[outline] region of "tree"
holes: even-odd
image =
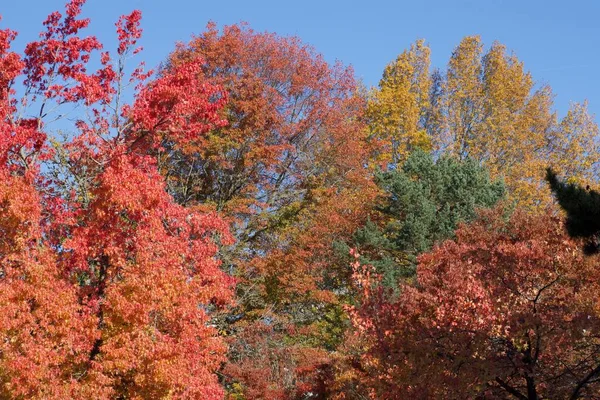
[[[158,154],[171,191],[181,204],[219,210],[234,221],[234,231],[238,240],[231,262],[235,264],[252,258],[278,241],[277,232],[295,222],[303,210],[309,208],[314,201],[313,192],[323,188],[348,186],[350,181],[363,179],[361,172],[366,153],[363,126],[359,120],[364,106],[351,70],[339,64],[330,66],[310,47],[301,43],[298,38],[286,38],[267,33],[258,33],[244,25],[227,26],[220,33],[214,24],[209,24],[206,31],[192,40],[189,44],[180,46],[171,56],[165,71],[187,60],[201,59],[203,78],[222,86],[230,96],[222,114],[229,124],[184,147]]]
[[[430,105],[429,95],[432,84],[429,71],[430,67],[430,50],[425,44],[424,40],[418,40],[411,46],[410,50],[402,52],[394,62],[390,63],[385,69],[377,90],[372,91],[368,105],[367,116],[371,136],[381,142],[380,146],[382,151],[378,158],[381,163],[401,163],[406,159],[410,152],[418,149],[431,150],[431,141],[426,131],[426,120]]]
[[[317,368],[328,363],[330,356],[319,348],[298,345],[286,342],[286,332],[282,332],[266,324],[255,324],[240,332],[233,344],[233,348],[231,352],[235,358],[226,365],[223,372],[226,378],[225,384],[231,387],[229,398],[233,400],[242,399],[271,399],[275,400],[298,399],[314,397],[318,394],[318,377]]]
[[[569,182],[583,184],[587,182],[595,187],[598,180],[598,144],[599,130],[593,115],[588,114],[587,101],[581,104],[577,103],[571,104],[566,116],[562,119],[556,132],[549,140],[550,148],[548,159],[548,164],[565,176],[569,177]]]
[[[39,41],[28,43],[23,56],[9,49],[16,32],[0,30],[0,306],[0,397],[15,399],[114,398],[223,398],[223,392],[215,374],[224,358],[225,345],[209,324],[211,309],[230,302],[233,281],[218,268],[216,239],[230,243],[226,222],[212,214],[201,214],[177,205],[167,193],[152,153],[165,138],[181,145],[223,123],[217,112],[222,107],[224,96],[219,88],[198,79],[199,63],[189,62],[147,85],[144,81],[149,75],[139,67],[132,72],[130,82],[138,87],[133,105],[124,105],[125,61],[139,51],[136,44],[141,34],[138,10],[120,19],[116,25],[119,39],[116,62],[107,51],[100,54],[100,68],[91,73],[91,60],[103,48],[95,37],[81,37],[80,32],[90,21],[79,17],[84,0],[70,0],[64,16],[57,11],[49,15]],[[71,138],[61,144],[51,122],[65,114],[77,121],[70,127]],[[62,120],[61,130],[67,127],[67,120]]]
[[[366,167],[371,146],[366,140],[367,133],[362,119],[365,105],[351,69],[338,64],[330,65],[313,49],[296,39],[256,32],[244,25],[227,26],[221,32],[211,23],[205,32],[175,50],[163,73],[191,60],[201,60],[201,78],[222,86],[229,96],[221,115],[229,123],[179,148],[166,141],[157,156],[170,191],[181,205],[204,210],[217,210],[231,222],[237,244],[220,252],[225,264],[239,279],[237,290],[238,306],[218,321],[219,328],[230,338],[230,359],[234,364],[225,368],[229,388],[238,387],[248,397],[272,398],[277,393],[294,393],[305,389],[289,387],[289,382],[303,382],[309,379],[290,367],[287,379],[271,378],[263,374],[250,374],[242,365],[261,371],[278,370],[277,357],[265,357],[262,352],[266,348],[289,354],[289,363],[301,365],[308,371],[307,362],[321,363],[321,356],[308,361],[302,354],[327,354],[326,349],[335,339],[323,338],[321,327],[329,309],[331,316],[342,311],[335,305],[336,296],[324,282],[333,239],[352,233],[367,217],[369,204],[376,194],[376,188]],[[273,336],[265,341],[261,333],[267,328],[273,331]]]
[[[552,169],[548,168],[546,178],[554,195],[555,195],[558,203],[567,214],[566,223],[566,227],[570,235],[575,238],[586,238],[588,241],[584,249],[586,253],[594,253],[598,252],[598,236],[600,232],[600,194],[588,186],[584,188],[573,182],[567,183],[560,181],[557,175]]]
[[[550,109],[552,105],[550,87],[542,87],[534,91],[534,83],[531,75],[524,70],[523,63],[513,54],[506,54],[506,47],[496,42],[484,56],[480,37],[466,37],[456,48],[449,63],[446,81],[446,100],[448,111],[447,127],[453,153],[461,157],[470,157],[485,164],[493,177],[503,175],[509,192],[513,198],[525,204],[531,204],[536,201],[540,190],[541,158],[545,156],[546,139],[553,132],[555,116]]]
[[[586,104],[573,103],[565,117],[560,121],[553,109],[552,92],[550,86],[539,86],[515,54],[509,53],[504,45],[496,42],[486,52],[478,35],[464,38],[455,49],[444,72],[435,71],[429,75],[429,48],[421,41],[417,41],[410,50],[401,54],[396,62],[386,68],[379,89],[370,105],[370,128],[375,140],[386,142],[393,130],[395,142],[405,158],[407,150],[432,147],[435,154],[448,154],[463,159],[470,158],[485,166],[493,179],[503,177],[509,198],[525,206],[543,208],[551,202],[551,196],[544,182],[544,171],[548,163],[556,170],[581,182],[597,177],[596,164],[598,157],[598,128],[587,110]],[[384,152],[389,160],[398,150],[388,144]],[[421,145],[415,143],[416,134]]]
[[[414,151],[401,166],[401,168],[379,173],[375,178],[383,193],[383,198],[377,207],[381,214],[378,221],[370,221],[356,232],[350,245],[340,246],[342,254],[349,254],[350,247],[357,249],[362,256],[361,263],[373,265],[378,274],[382,275],[382,282],[389,287],[397,287],[399,279],[414,277],[417,256],[431,249],[434,244],[454,237],[454,232],[460,223],[469,222],[475,218],[477,209],[491,207],[504,197],[504,184],[500,181],[491,181],[486,170],[471,160],[460,161],[455,158],[444,156],[435,161],[431,155],[421,151]]]
[[[373,291],[371,269],[355,263],[355,277],[363,292],[362,304],[352,311],[352,318],[358,334],[368,343],[367,350],[360,359],[363,376],[362,383],[373,398],[403,398],[409,396],[424,398],[503,398],[536,399],[542,398],[573,399],[597,397],[600,390],[597,378],[600,371],[600,354],[598,350],[599,312],[596,300],[598,289],[598,259],[584,257],[577,242],[569,238],[558,216],[552,212],[533,215],[520,210],[508,217],[502,207],[482,213],[477,222],[459,227],[455,240],[447,241],[420,257],[416,286],[404,285],[397,300],[390,300],[380,287]]]

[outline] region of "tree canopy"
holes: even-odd
[[[416,270],[416,259],[418,255],[431,249],[434,244],[454,237],[454,233],[459,223],[473,220],[479,208],[491,207],[504,197],[505,189],[502,181],[491,181],[488,172],[472,160],[461,161],[451,156],[443,156],[435,161],[430,154],[418,150],[410,154],[401,168],[377,173],[375,179],[382,191],[382,198],[377,206],[380,216],[374,221],[369,221],[362,227],[358,229],[350,243],[339,247],[339,251],[348,256],[351,247],[358,250],[361,255],[361,262],[374,266],[386,285],[392,287],[396,286],[399,279],[412,277]],[[344,256],[344,260],[348,266],[352,259]]]
[[[455,240],[447,241],[420,257],[416,285],[405,285],[399,298],[392,301],[381,287],[372,291],[370,269],[355,262],[355,279],[363,289],[362,303],[352,310],[353,322],[367,349],[360,357],[363,389],[374,398],[403,398],[410,396],[425,398],[514,398],[525,399],[554,398],[558,399],[595,397],[598,392],[597,377],[600,371],[600,355],[597,350],[597,336],[599,317],[596,299],[598,258],[585,258],[578,243],[569,238],[559,217],[545,213],[531,215],[519,209],[509,217],[501,207],[483,213],[475,223],[462,225],[457,231]]]
[[[15,51],[16,30],[0,29],[0,399],[116,399],[291,400],[328,399],[600,399],[600,272],[599,258],[598,127],[585,102],[573,103],[562,119],[553,108],[551,88],[537,83],[517,56],[497,41],[486,49],[478,36],[466,36],[454,50],[445,69],[432,69],[428,42],[419,39],[386,67],[377,88],[365,89],[349,66],[331,62],[299,38],[255,31],[245,23],[221,27],[211,22],[203,32],[176,46],[156,72],[140,63],[141,11],[134,11],[117,19],[114,52],[85,32],[91,21],[81,16],[85,0],[68,0],[64,11],[50,13],[38,38]]]

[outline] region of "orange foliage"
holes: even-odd
[[[237,240],[235,246],[223,252],[224,261],[239,275],[238,306],[230,316],[235,323],[223,321],[222,330],[231,334],[231,359],[235,363],[225,369],[242,385],[245,396],[269,398],[278,393],[296,392],[282,382],[245,371],[243,365],[262,370],[277,368],[274,359],[261,355],[260,325],[266,316],[272,321],[273,338],[269,339],[270,346],[296,354],[309,353],[328,354],[312,339],[323,317],[318,310],[337,301],[337,296],[326,283],[334,241],[348,236],[366,220],[376,189],[366,168],[371,150],[362,118],[365,104],[351,70],[339,64],[329,65],[313,49],[294,38],[285,38],[267,33],[258,33],[243,25],[227,26],[220,33],[212,23],[205,32],[173,52],[166,72],[190,60],[202,60],[202,74],[204,78],[220,85],[229,95],[222,114],[228,124],[183,147],[165,146],[166,150],[158,156],[171,191],[181,204],[220,211],[232,221],[232,230]],[[315,369],[321,362],[321,356],[312,361],[305,360],[300,363]],[[258,347],[241,358],[237,350],[254,345]],[[303,381],[291,369],[291,382]],[[260,336],[254,340],[244,340],[252,331]]]
[[[222,105],[219,88],[197,79],[198,63],[187,63],[149,85],[143,85],[148,74],[137,68],[132,77],[140,89],[133,106],[121,106],[120,91],[123,70],[115,71],[108,52],[101,55],[101,69],[88,73],[90,56],[103,46],[93,37],[82,38],[79,33],[90,21],[78,18],[84,0],[69,1],[64,18],[58,11],[49,16],[40,40],[27,45],[24,57],[9,50],[15,33],[8,30],[0,31],[0,300],[0,397],[13,399],[138,398],[220,399],[224,395],[215,373],[223,361],[226,347],[209,323],[212,309],[230,302],[233,281],[220,270],[215,236],[225,245],[232,242],[225,222],[213,214],[199,214],[177,205],[166,191],[154,158],[150,156],[165,137],[182,144],[223,123],[217,112]],[[140,15],[137,11],[120,19],[116,27],[119,35],[118,66],[136,52]],[[79,116],[72,139],[61,145],[46,123],[61,114],[53,109]],[[16,84],[24,85],[23,97],[17,97]],[[76,114],[77,106],[83,106],[87,113]],[[184,88],[200,88],[189,94]]]

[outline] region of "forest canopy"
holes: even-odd
[[[573,103],[562,119],[554,107],[551,87],[537,82],[518,57],[498,41],[486,46],[479,36],[467,36],[457,44],[444,69],[432,68],[428,42],[419,39],[385,66],[378,86],[366,89],[348,65],[327,62],[318,51],[298,38],[256,31],[244,23],[221,27],[211,22],[203,32],[174,47],[157,70],[147,70],[142,60],[140,10],[120,17],[115,25],[117,42],[107,46],[85,32],[91,20],[81,16],[85,0],[69,0],[64,10],[51,13],[43,23],[42,33],[20,51],[13,49],[17,31],[0,28],[0,399],[290,399],[600,399],[600,202],[598,170],[600,131],[585,102]]]

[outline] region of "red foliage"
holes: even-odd
[[[458,229],[456,241],[447,241],[419,259],[417,286],[404,286],[398,299],[390,300],[383,290],[371,290],[373,281],[361,267],[356,270],[364,293],[362,305],[353,311],[353,322],[368,351],[360,359],[362,383],[373,398],[507,398],[511,396],[523,399],[597,397],[599,390],[597,379],[600,363],[598,335],[600,331],[600,315],[598,307],[598,258],[583,258],[580,247],[567,236],[559,217],[551,214],[530,215],[518,210],[508,220],[500,208],[483,214],[477,222]]]
[[[228,94],[228,102],[221,115],[230,122],[221,129],[215,129],[195,143],[191,141],[181,148],[183,154],[172,154],[168,166],[169,182],[182,203],[211,205],[236,220],[240,247],[259,244],[271,245],[281,227],[281,219],[290,213],[294,219],[314,187],[338,187],[349,184],[349,176],[359,175],[367,154],[364,127],[360,120],[364,106],[351,70],[339,64],[331,66],[310,47],[301,43],[298,38],[286,38],[267,33],[257,33],[243,25],[227,26],[220,33],[214,24],[209,24],[206,32],[176,50],[172,55],[168,71],[190,62],[201,67],[204,78],[221,86]],[[190,93],[201,88],[188,87]]]
[[[329,357],[325,351],[310,347],[285,343],[285,333],[278,331],[260,321],[249,326],[239,334],[236,340],[232,342],[230,351],[236,356],[225,366],[223,374],[235,379],[224,383],[234,385],[229,398],[233,399],[242,392],[245,399],[270,399],[275,400],[298,399],[304,398],[309,393],[316,393],[318,378],[315,372],[316,366],[328,363]],[[235,387],[235,381],[241,382],[242,386]]]
[[[211,309],[229,303],[233,281],[218,268],[216,236],[225,244],[232,242],[225,222],[212,214],[199,214],[177,205],[168,194],[151,153],[165,136],[181,144],[223,124],[217,113],[224,100],[219,88],[199,80],[197,63],[184,64],[147,86],[142,81],[150,75],[137,68],[130,79],[140,88],[133,106],[122,106],[125,57],[135,53],[141,14],[137,11],[120,19],[117,25],[119,41],[116,71],[108,52],[101,54],[101,69],[89,73],[89,59],[103,47],[95,37],[81,37],[79,33],[90,21],[79,17],[84,0],[73,0],[67,4],[65,17],[55,11],[43,24],[47,27],[40,40],[27,45],[23,56],[9,50],[16,33],[9,30],[0,31],[0,301],[0,397],[43,399],[88,398],[177,398],[218,399],[224,396],[215,374],[224,358],[225,346],[209,323]],[[82,104],[86,112],[77,116],[71,141],[59,145],[49,123],[63,110],[73,113]],[[17,97],[15,86],[22,83],[22,97]]]

